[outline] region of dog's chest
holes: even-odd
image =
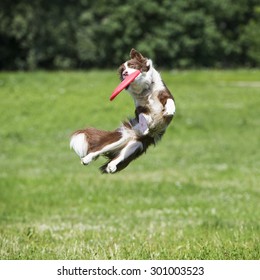
[[[149,102],[148,101],[148,106],[150,113],[151,121],[149,125],[150,131],[155,133],[160,133],[165,130],[166,126],[165,119],[163,116],[164,107],[162,103],[160,101],[157,96],[150,96],[150,98],[148,98]]]
[[[151,95],[144,97],[140,99],[136,99],[136,111],[137,115],[141,113],[144,113],[148,115],[152,118],[157,118],[155,117],[160,116],[163,110],[163,105],[158,98],[159,97],[155,94],[151,94]]]
[[[151,117],[156,117],[157,115],[161,115],[161,114],[163,110],[163,105],[158,98],[159,97],[155,95],[151,95],[148,97],[148,101],[147,105],[151,114]]]
[[[145,114],[145,117],[147,122],[147,126],[149,129],[149,134],[154,137],[155,137],[165,131],[167,124],[163,115],[164,110],[164,106],[163,105],[156,94],[152,95],[149,95],[147,99],[145,100],[141,100],[144,101],[137,104],[140,105],[136,107],[136,111],[137,119],[139,114]]]

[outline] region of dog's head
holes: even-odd
[[[135,71],[135,70],[139,70],[142,72],[137,77],[134,82],[133,82],[129,85],[127,89],[130,93],[135,94],[139,94],[145,90],[146,89],[148,89],[152,81],[152,76],[151,72],[152,68],[152,61],[149,59],[145,57],[139,52],[134,49],[131,49],[130,54],[130,60],[127,61],[120,66],[118,70],[121,81],[125,79],[125,77],[129,75]]]

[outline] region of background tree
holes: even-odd
[[[175,0],[138,0],[134,1],[104,0],[54,0],[50,1],[42,0],[35,1],[23,0],[1,0],[0,5],[0,69],[35,69],[39,68],[50,69],[68,69],[98,67],[114,67],[121,63],[128,54],[130,49],[134,47],[143,52],[154,60],[156,64],[166,68],[215,67],[260,67],[260,6],[258,0],[195,0],[191,1]]]

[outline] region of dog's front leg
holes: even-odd
[[[121,151],[117,158],[116,158],[109,163],[108,164],[106,168],[106,172],[109,173],[114,173],[117,169],[117,165],[121,162],[125,160],[135,152],[140,149],[141,151],[143,148],[142,142],[130,141]]]
[[[166,103],[164,107],[164,111],[163,116],[173,116],[175,113],[175,104],[173,99],[169,98],[168,98]]]
[[[134,126],[134,129],[139,132],[139,134],[143,135],[147,135],[149,132],[149,124],[151,123],[152,119],[150,116],[143,113],[140,113],[138,117],[139,121],[137,122],[139,123]]]

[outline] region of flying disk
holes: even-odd
[[[139,70],[137,70],[131,74],[127,76],[126,77],[115,89],[110,97],[110,101],[111,101],[124,89],[132,82],[134,81],[137,76],[141,73]]]

